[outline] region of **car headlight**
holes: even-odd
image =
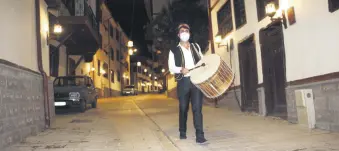
[[[80,93],[78,92],[70,92],[69,95],[70,98],[75,99],[79,99],[80,97]]]

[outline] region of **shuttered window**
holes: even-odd
[[[241,27],[246,24],[247,21],[246,18],[245,4],[244,0],[234,0],[234,7],[235,21],[236,29],[240,28]]]

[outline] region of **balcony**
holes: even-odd
[[[51,35],[57,40],[61,42],[67,47],[68,52],[72,55],[89,55],[87,54],[93,55],[98,49],[100,47],[101,39],[99,31],[99,25],[97,19],[92,10],[90,6],[88,5],[87,0],[55,0],[58,4],[56,9],[60,11],[59,16],[55,16],[50,13],[50,21],[51,25],[60,24],[63,28],[63,32],[59,35]]]

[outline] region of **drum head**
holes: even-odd
[[[210,54],[205,56],[197,63],[196,67],[202,64],[203,63],[205,63],[205,66],[192,70],[190,73],[191,80],[193,84],[199,84],[205,81],[214,75],[214,73],[216,73],[220,65],[221,59],[219,55],[215,54]]]

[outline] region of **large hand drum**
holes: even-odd
[[[220,56],[216,54],[212,54],[204,56],[196,65],[197,67],[203,63],[205,63],[205,66],[198,68],[195,69],[190,72],[191,78],[192,83],[200,89],[206,97],[210,98],[214,98],[218,97],[224,93],[230,86],[231,85],[234,78],[234,74],[232,70],[228,66],[224,60],[222,60]]]

